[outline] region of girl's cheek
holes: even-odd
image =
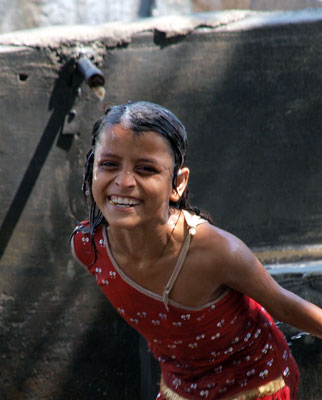
[[[93,181],[97,181],[98,177],[98,173],[97,168],[95,165],[93,172]]]
[[[95,169],[93,170],[92,185],[92,193],[94,197],[95,200],[97,193],[97,187],[99,183],[98,178],[97,170]]]
[[[92,189],[92,193],[94,200],[96,204],[100,203],[100,196],[98,194],[97,188],[94,182],[93,181]]]

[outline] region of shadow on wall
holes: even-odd
[[[268,246],[319,243],[321,239],[322,214],[320,206],[322,202],[322,191],[319,183],[322,178],[320,159],[322,144],[320,133],[320,123],[322,116],[319,86],[321,80],[317,60],[319,52],[319,42],[311,40],[312,31],[319,36],[320,24],[300,27],[293,26],[269,28],[248,32],[232,38],[231,34],[223,35],[217,46],[214,42],[212,49],[212,58],[207,60],[207,65],[198,66],[197,54],[192,55],[191,61],[196,67],[194,73],[194,87],[185,87],[180,106],[187,116],[185,120],[190,134],[189,148],[194,150],[190,153],[188,160],[192,168],[192,193],[196,194],[195,201],[202,209],[210,210],[216,224],[232,232],[243,239],[249,246]],[[202,115],[202,123],[196,116],[199,111]],[[191,47],[196,49],[196,44],[191,42]],[[196,84],[204,81],[204,86]],[[207,76],[207,81],[201,77]]]
[[[72,74],[74,70],[74,62],[70,60],[60,71],[59,77],[56,81],[50,100],[49,106],[49,110],[53,110],[51,117],[47,125],[31,160],[26,170],[18,189],[10,206],[6,214],[0,229],[0,259],[5,250],[19,220],[23,212],[28,200],[55,141],[56,137],[60,134],[63,126],[65,117],[69,112],[74,102],[76,95],[75,89],[81,84],[82,77],[76,73]]]
[[[218,33],[216,38],[202,34],[175,38],[168,41],[159,34],[155,36],[155,42],[162,50],[162,55],[148,50],[141,49],[141,61],[131,67],[139,83],[143,76],[151,83],[148,88],[141,86],[139,95],[130,82],[125,90],[118,93],[122,100],[142,98],[166,105],[178,115],[187,127],[189,140],[188,164],[191,168],[191,186],[194,204],[211,212],[216,224],[240,237],[250,246],[263,246],[317,244],[321,239],[322,214],[320,208],[322,193],[319,183],[322,178],[320,159],[322,148],[319,131],[322,114],[319,84],[321,80],[318,69],[320,28],[319,23],[313,24],[273,26],[242,33]],[[130,60],[121,52],[110,60],[111,65],[116,65],[107,72],[114,79],[108,90],[113,94],[121,83],[116,76]],[[153,67],[152,72],[144,63],[148,58]],[[205,62],[203,54],[212,54]],[[161,58],[168,60],[166,69]],[[312,42],[312,34],[317,38]]]

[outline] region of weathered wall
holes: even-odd
[[[88,149],[91,126],[102,113],[103,107],[79,75],[68,55],[81,45],[94,49],[106,79],[106,105],[143,99],[161,103],[175,112],[188,128],[191,150],[188,162],[192,170],[191,186],[194,202],[212,213],[216,224],[235,233],[253,247],[272,246],[319,245],[321,238],[322,165],[320,161],[322,138],[320,134],[322,77],[320,73],[322,12],[310,13],[278,14],[228,13],[200,19],[150,21],[150,25],[105,26],[90,30],[62,30],[60,34],[41,31],[0,37],[1,156],[0,173],[1,218],[0,243],[2,252],[0,290],[1,322],[0,399],[150,399],[156,388],[157,368],[153,362],[152,384],[146,377],[146,369],[151,361],[136,334],[119,319],[86,272],[72,260],[68,242],[74,224],[69,210],[80,220],[86,213],[80,193],[83,160]],[[321,342],[309,337],[298,353],[306,387],[301,387],[301,399],[313,400],[322,397],[319,383],[321,367]],[[282,283],[321,305],[319,276],[300,280],[284,275],[278,278]],[[66,127],[65,118],[72,108],[76,110],[75,135],[65,135]],[[313,368],[301,354],[308,349],[315,356]]]

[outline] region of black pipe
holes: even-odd
[[[87,57],[83,56],[82,56],[77,63],[77,66],[82,75],[84,76],[90,88],[96,88],[94,87],[104,86],[105,80],[103,74],[100,69],[95,66]]]

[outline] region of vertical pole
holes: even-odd
[[[151,356],[148,350],[147,344],[144,338],[140,335],[139,344],[140,366],[140,400],[152,400],[152,369]]]
[[[154,1],[156,0],[142,0],[140,1],[139,16],[140,18],[149,17],[153,16],[152,15],[152,9],[154,5]]]

